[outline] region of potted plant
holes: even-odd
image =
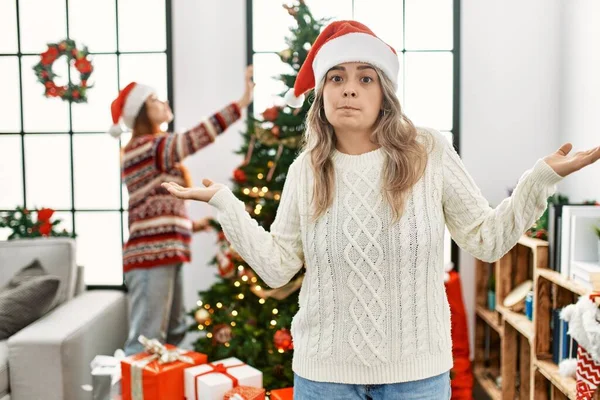
[[[48,208],[42,208],[38,210],[29,210],[23,207],[18,207],[13,211],[9,211],[0,216],[0,228],[8,228],[13,232],[8,236],[8,240],[28,238],[45,237],[73,237],[73,235],[65,230],[57,230],[57,226],[62,221],[59,219],[51,220],[55,210]]]

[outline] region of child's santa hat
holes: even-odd
[[[330,24],[321,32],[312,46],[303,65],[300,69],[295,82],[294,88],[286,93],[285,100],[290,107],[298,108],[302,106],[306,92],[314,88],[318,88],[329,69],[339,64],[350,62],[364,62],[380,68],[393,83],[396,90],[398,85],[399,61],[395,50],[376,36],[368,27],[358,22],[345,20],[347,21],[337,21]]]
[[[137,117],[147,98],[156,92],[152,87],[132,82],[122,89],[116,99],[111,103],[111,111],[113,122],[113,124],[109,130],[109,132],[113,137],[118,138],[123,132],[120,122],[121,118],[128,129],[133,129]]]

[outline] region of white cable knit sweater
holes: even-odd
[[[309,203],[314,188],[310,159],[306,153],[301,154],[290,167],[275,221],[268,233],[248,215],[243,204],[227,188],[217,192],[209,203],[219,209],[219,220],[227,237],[238,252],[270,287],[279,287],[287,283],[304,264],[306,271],[299,297],[300,308],[293,320],[291,329],[294,341],[293,369],[299,376],[316,381],[359,384],[384,384],[423,379],[448,371],[453,366],[449,306],[445,294],[443,260],[444,224],[461,247],[479,259],[493,261],[505,254],[544,211],[547,199],[561,178],[541,159],[521,178],[511,197],[492,209],[468,174],[453,147],[439,132],[429,129],[419,129],[419,138],[432,145],[425,174],[412,189],[400,221],[393,224],[391,210],[381,192],[382,166],[386,156],[381,148],[358,156],[336,152],[332,155],[335,168],[335,200],[325,215],[314,223],[309,220]]]

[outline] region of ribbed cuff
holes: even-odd
[[[223,211],[229,206],[235,205],[235,201],[239,201],[231,191],[229,188],[225,187],[216,192],[208,203],[208,204],[216,207],[219,211]]]
[[[531,179],[533,179],[534,184],[545,187],[551,187],[561,181],[563,177],[556,173],[543,159],[539,159],[534,166],[531,173]]]

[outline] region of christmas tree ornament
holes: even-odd
[[[207,321],[210,321],[211,317],[210,313],[204,308],[199,308],[194,314],[194,318],[197,323],[201,325],[205,325]]]

